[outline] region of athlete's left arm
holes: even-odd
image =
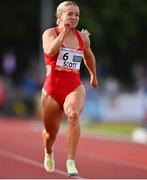
[[[88,35],[87,34],[83,34],[82,37],[83,37],[84,47],[84,63],[86,66],[90,74],[90,83],[93,88],[97,87],[98,83],[96,73],[96,62],[95,57],[91,49],[90,44],[90,40]]]

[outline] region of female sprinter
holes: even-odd
[[[53,146],[64,114],[67,116],[68,121],[67,144],[67,159],[66,166],[69,176],[78,176],[78,171],[75,164],[75,155],[80,135],[80,126],[79,117],[81,112],[82,112],[86,95],[84,86],[80,79],[80,66],[82,58],[89,72],[90,76],[90,83],[93,88],[97,87],[96,67],[95,58],[90,47],[89,35],[86,31],[82,32],[78,31],[76,28],[78,24],[79,20],[80,13],[78,5],[72,1],[63,1],[57,8],[56,14],[57,16],[57,26],[46,30],[43,34],[43,49],[45,58],[46,70],[46,78],[43,86],[42,93],[41,101],[42,111],[42,117],[44,125],[43,136],[45,148],[44,165],[45,169],[49,172],[53,172],[55,168],[55,161],[53,152],[54,150]]]

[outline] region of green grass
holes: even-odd
[[[129,137],[127,138],[131,137],[132,132],[137,128],[141,126],[140,125],[139,123],[122,123],[124,122],[119,123],[111,122],[112,123],[102,122],[95,122],[91,123],[83,124],[82,127],[83,132],[87,132],[96,134],[100,134],[110,136],[108,135],[120,136]]]

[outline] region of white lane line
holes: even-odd
[[[95,155],[88,153],[79,153],[80,156],[83,156],[87,158],[87,157],[91,159],[95,159],[96,161],[96,159],[107,163],[118,164],[116,165],[125,166],[131,168],[133,168],[147,171],[147,166],[142,164],[134,163],[119,159],[109,158],[111,157],[106,157],[102,155],[98,156],[99,155]]]
[[[86,158],[88,157],[88,158],[96,160],[96,159],[107,163],[110,163],[122,166],[126,166],[126,167],[138,169],[147,171],[147,165],[142,164],[133,162],[130,162],[126,160],[114,158],[108,157],[101,155],[94,155],[94,154],[81,152],[77,152],[77,154]],[[143,147],[147,147],[147,145],[145,144],[139,144],[134,142],[130,140],[122,139],[113,138],[109,137],[105,137],[96,135],[90,133],[86,134],[84,132],[81,136],[81,140],[83,138],[89,139],[87,140],[94,139],[107,140],[114,142],[118,142],[124,144],[136,144],[137,148],[139,146]],[[32,130],[39,131],[40,133],[41,128],[39,127],[43,127],[41,123],[34,126],[34,123],[33,125],[33,129],[31,126],[31,130],[34,129]],[[62,130],[62,127],[60,131],[60,136],[64,136],[63,137],[66,135],[65,131]],[[61,149],[60,148],[60,152],[63,152],[65,151],[61,151]],[[146,159],[146,156],[145,157]]]
[[[112,158],[108,156],[109,157],[102,155],[98,155],[90,153],[80,152],[76,153],[81,157],[84,157],[87,161],[87,158],[92,159],[95,161],[98,160],[98,161],[102,161],[106,163],[110,163],[115,164],[121,166],[125,166],[130,168],[134,168],[147,171],[147,165],[137,163],[128,161],[126,160],[113,158],[112,156]],[[61,148],[59,152],[63,152],[62,153],[65,151],[62,151]],[[58,149],[57,147],[57,151],[58,153]]]
[[[3,149],[0,149],[0,155],[5,157],[8,158],[18,161],[34,166],[40,168],[44,168],[42,164],[41,163],[36,161],[20,155],[13,153]],[[68,177],[68,174],[65,172],[61,170],[57,169],[55,169],[55,172],[61,175]],[[85,179],[87,178],[79,177],[80,176],[76,177],[76,176],[72,178],[77,179]]]

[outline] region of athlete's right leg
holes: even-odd
[[[53,151],[53,148],[52,148],[56,138],[56,136],[58,132],[63,115],[63,111],[61,107],[58,105],[56,101],[54,101],[43,89],[42,94],[41,100],[42,110],[42,116],[45,129],[44,129],[42,133],[44,141],[45,150],[44,161],[44,167],[46,171],[50,172],[54,172],[55,168],[55,163]]]
[[[58,103],[49,96],[48,95],[44,89],[42,92],[41,102],[42,110],[42,117],[45,129],[44,129],[42,133],[44,141],[45,148],[47,153],[50,154],[52,153],[52,147],[55,141],[57,134],[59,130],[60,124],[63,117],[63,110],[58,104]]]

